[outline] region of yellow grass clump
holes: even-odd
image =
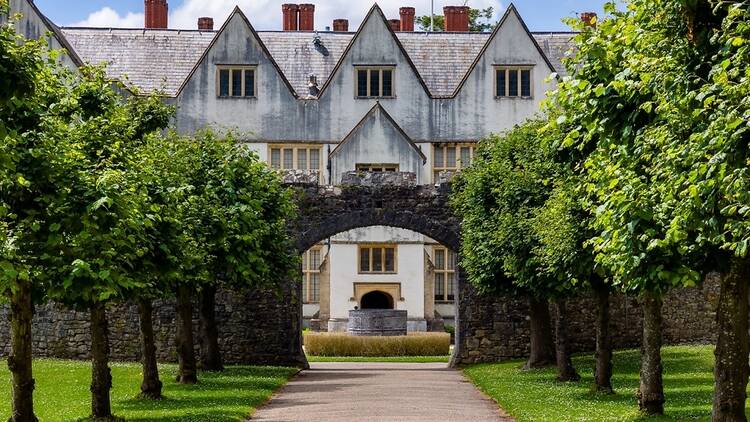
[[[411,356],[445,356],[449,354],[450,348],[450,333],[410,333],[406,336],[354,336],[344,333],[318,333],[310,332],[304,334],[304,342],[306,353],[312,356],[324,356],[328,357],[347,356],[384,357]]]

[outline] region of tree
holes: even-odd
[[[477,9],[471,8],[469,12],[469,32],[487,32],[493,30],[497,23],[491,23],[494,13],[494,7],[489,7],[485,9]],[[434,18],[434,31],[445,31],[445,19],[443,15],[435,15],[432,19],[430,15],[416,17],[416,21],[421,31],[430,31]]]
[[[58,187],[67,185],[73,164],[70,145],[61,141],[59,127],[51,122],[60,119],[70,122],[69,116],[59,115],[69,93],[68,74],[57,63],[58,52],[49,52],[42,41],[27,40],[15,33],[13,18],[0,26],[0,294],[9,301],[11,310],[11,348],[8,364],[12,377],[12,414],[10,420],[14,422],[37,422],[33,407],[33,395],[35,383],[32,373],[32,328],[33,302],[43,297],[48,269],[53,266],[60,225],[50,210],[65,206],[65,194]],[[9,14],[8,1],[0,1],[0,16]]]

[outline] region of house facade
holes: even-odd
[[[146,0],[146,29],[56,27],[30,0],[10,0],[12,11],[24,14],[18,24],[20,32],[31,38],[48,37],[51,47],[68,49],[69,55],[63,59],[70,66],[106,63],[109,77],[122,80],[139,93],[161,92],[165,101],[178,106],[172,127],[186,136],[208,127],[219,133],[232,133],[235,138],[276,170],[303,174],[323,185],[340,185],[351,173],[401,173],[417,184],[440,184],[471,163],[478,140],[492,133],[501,133],[535,115],[547,92],[555,87],[555,75],[565,74],[561,61],[570,47],[571,33],[531,33],[511,4],[492,33],[469,32],[468,7],[445,7],[448,32],[414,32],[414,8],[402,7],[399,20],[389,20],[377,5],[372,7],[358,29],[351,33],[345,20],[334,21],[333,30],[314,31],[314,5],[284,5],[280,14],[284,31],[258,31],[238,7],[217,30],[210,18],[200,18],[197,30],[168,30],[167,0]],[[455,317],[456,253],[423,235],[398,228],[379,226],[342,232],[318,244],[303,255],[303,310],[307,321],[316,330],[345,331],[349,310],[357,308],[391,308],[408,310],[410,331],[435,330]]]

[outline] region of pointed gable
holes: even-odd
[[[387,19],[381,9],[376,3],[370,10],[333,70],[318,96],[320,99],[324,96],[331,84],[335,83],[341,72],[348,71],[347,66],[372,65],[395,65],[404,64],[413,77],[417,80],[426,94],[431,97],[429,89],[397,36],[388,23]]]
[[[28,39],[46,39],[50,49],[55,50],[63,49],[67,51],[67,55],[61,58],[61,62],[72,69],[76,69],[83,64],[81,59],[57,26],[52,23],[38,8],[32,0],[11,0],[9,3],[11,14],[19,13],[23,16],[16,24],[17,32]],[[47,33],[51,34],[49,37]]]
[[[426,162],[426,157],[420,149],[395,121],[382,105],[378,102],[336,147],[330,154],[334,181],[339,182],[344,172],[356,170],[356,164],[397,164],[400,171],[421,174],[421,168]]]
[[[259,73],[257,77],[262,80],[257,84],[270,83],[269,87],[280,95],[284,90],[293,97],[297,98],[296,92],[281,70],[254,28],[239,7],[235,7],[232,13],[218,32],[180,88],[177,94],[178,97],[194,83],[204,85],[215,78],[215,65],[230,65],[257,66]],[[212,84],[207,88],[214,89],[214,85]]]

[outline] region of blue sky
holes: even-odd
[[[81,25],[94,26],[137,27],[142,26],[144,0],[36,0],[36,5],[58,25]],[[281,4],[290,2],[286,0],[170,0],[170,27],[179,28],[194,28],[199,16],[214,16],[219,27],[236,3],[240,6],[258,30],[281,29]],[[561,22],[561,18],[585,11],[595,11],[601,13],[605,0],[515,0],[514,3],[532,31],[552,31],[567,30],[566,26]],[[316,28],[321,30],[330,25],[333,18],[349,18],[351,23],[351,28],[355,29],[371,5],[371,1],[333,0],[305,1],[316,4]],[[417,8],[418,14],[428,14],[431,0],[379,0],[378,3],[389,17],[398,18],[398,6],[412,6]],[[507,0],[468,0],[468,5],[479,8],[494,6],[498,15],[510,4]],[[436,13],[442,14],[442,5],[460,5],[465,0],[435,0]]]

